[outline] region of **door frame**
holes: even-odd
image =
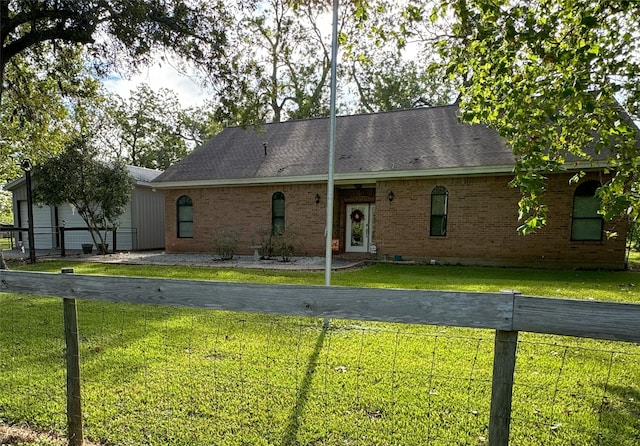
[[[345,206],[346,221],[345,230],[345,252],[362,253],[366,253],[370,252],[372,242],[374,226],[373,222],[375,211],[375,203],[350,203]],[[351,243],[352,238],[351,233],[353,222],[351,221],[350,214],[356,209],[360,209],[364,215],[363,220],[364,224],[364,228],[363,232],[364,240],[361,246],[353,246]]]

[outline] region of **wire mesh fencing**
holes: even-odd
[[[186,445],[419,445],[487,445],[494,339],[492,330],[340,320],[333,319],[327,328],[322,319],[175,308],[149,305],[79,301],[78,310],[85,436],[93,441],[113,445],[165,444]],[[525,445],[556,444],[634,445],[640,443],[640,346],[631,343],[589,340],[548,335],[522,334],[518,342],[511,425],[511,444]],[[65,429],[65,374],[61,300],[11,295],[0,296],[0,419],[9,424],[27,423],[43,431]]]

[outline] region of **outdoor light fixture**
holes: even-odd
[[[29,158],[25,158],[20,161],[20,168],[25,172],[27,193],[28,228],[29,248],[29,253],[30,263],[34,264],[36,261],[34,233],[33,208],[32,189],[31,175],[32,164]]]
[[[30,159],[26,158],[22,160],[21,159],[20,165],[21,169],[26,172],[31,171],[32,167],[32,163],[31,163]]]
[[[319,204],[320,200],[320,197],[318,193],[316,193],[315,196],[315,203],[318,204]]]
[[[390,202],[392,202],[394,198],[395,195],[394,195],[393,191],[390,191],[388,195],[388,198]]]

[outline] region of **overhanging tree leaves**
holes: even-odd
[[[90,76],[83,64],[80,48],[69,48],[58,52],[58,58],[31,58],[21,55],[12,58],[7,65],[6,70],[3,101],[0,105],[0,125],[2,129],[0,136],[0,184],[9,181],[21,174],[15,160],[28,157],[35,163],[60,151],[69,140],[70,120],[70,111],[75,101],[79,99],[92,98],[98,96],[98,82]]]
[[[102,68],[108,67],[145,66],[164,51],[206,68],[209,73],[219,73],[225,38],[224,27],[229,22],[223,2],[190,0],[158,1],[136,0],[41,0],[37,1],[3,0],[0,4],[0,85],[7,62],[20,53],[32,51],[45,42],[49,47],[49,51],[54,52],[59,47],[78,44],[84,46],[89,54],[94,55]],[[43,54],[42,48],[38,48],[37,54]]]
[[[131,198],[134,181],[123,162],[104,163],[98,160],[98,151],[87,138],[77,137],[65,149],[61,154],[34,168],[34,201],[54,206],[70,203],[86,223],[95,245],[102,248],[102,252],[106,252],[106,230],[118,224],[118,219],[124,211]]]
[[[460,104],[464,121],[485,123],[496,129],[513,149],[517,162],[513,185],[523,193],[520,201],[521,233],[530,233],[545,224],[547,213],[544,197],[547,173],[564,171],[567,163],[582,160],[587,168],[597,154],[606,155],[606,167],[611,176],[597,192],[602,199],[602,213],[607,218],[627,214],[633,222],[637,220],[640,210],[640,197],[637,188],[640,173],[636,126],[617,105],[618,100],[628,112],[637,117],[640,109],[640,1],[618,1],[542,0],[534,2],[511,0],[460,0],[445,3],[431,15],[433,19],[442,21],[453,15],[452,35],[440,42],[440,50],[450,75],[461,81]]]

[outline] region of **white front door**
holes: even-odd
[[[345,248],[346,252],[369,252],[371,244],[374,227],[374,213],[375,205],[363,203],[365,204],[351,204],[346,206],[346,239]]]

